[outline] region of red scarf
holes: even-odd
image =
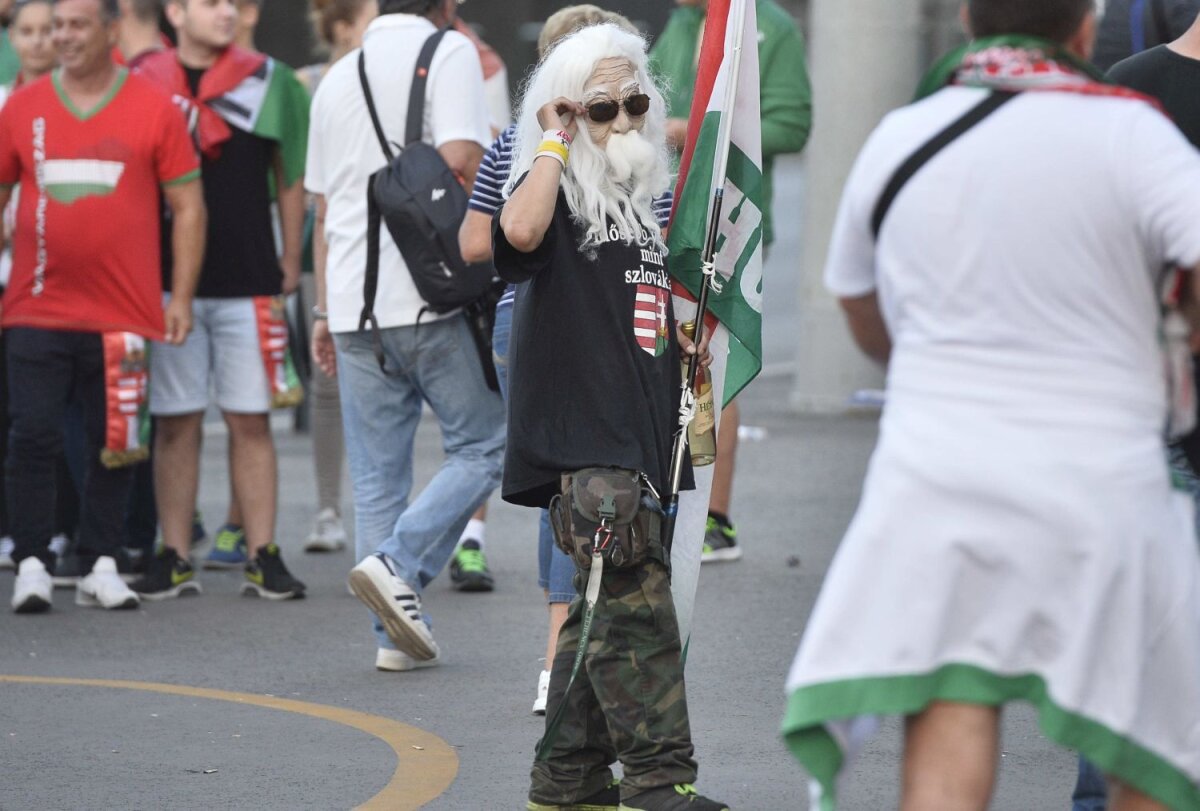
[[[183,103],[191,118],[191,109],[196,111],[195,135],[199,147],[204,156],[211,160],[219,157],[221,145],[231,137],[232,131],[229,124],[209,104],[231,91],[261,68],[268,59],[264,54],[253,52],[232,45],[223,51],[214,64],[204,72],[199,85],[199,92],[193,96],[186,74],[175,49],[160,51],[145,58],[139,66],[137,72],[171,93],[176,101]]]

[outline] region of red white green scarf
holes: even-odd
[[[201,152],[210,160],[218,159],[222,145],[232,136],[232,127],[279,144],[286,186],[303,176],[307,143],[309,96],[290,68],[262,54],[231,46],[221,53],[214,64],[203,73],[197,93],[193,94],[176,50],[163,50],[149,55],[138,64],[137,73],[165,89],[184,110]]]
[[[1052,91],[1127,98],[1154,102],[1140,93],[1109,83],[1095,67],[1067,51],[1063,46],[1044,39],[1015,35],[979,38],[952,52],[938,62],[920,84],[916,98],[923,98],[947,86],[983,87],[1011,91]]]

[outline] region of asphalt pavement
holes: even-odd
[[[19,617],[6,611],[13,575],[0,577],[0,809],[340,809],[360,806],[470,811],[523,808],[530,762],[543,722],[530,714],[545,644],[546,612],[536,581],[536,515],[492,499],[486,551],[498,586],[491,594],[459,594],[442,575],[424,594],[444,660],[437,668],[401,674],[377,672],[366,609],[345,590],[354,552],[307,556],[300,550],[315,509],[310,440],[278,422],[281,486],[278,542],[291,569],[310,586],[306,600],[276,603],[238,596],[240,573],[201,573],[204,594],[113,613],[74,606],[72,591],[57,590],[51,614]],[[687,669],[688,693],[702,791],[743,811],[789,811],[808,808],[806,780],[778,738],[785,677],[822,578],[853,510],[878,427],[873,413],[808,418],[789,411],[789,341],[795,327],[797,237],[783,227],[768,273],[767,374],[744,393],[743,424],[765,429],[765,436],[740,448],[733,512],[746,554],[741,562],[704,566]],[[1008,711],[995,810],[1068,809],[1075,759],[1044,740],[1027,708]],[[900,728],[891,722],[858,761],[841,807],[854,811],[896,808]],[[227,506],[226,445],[218,424],[211,424],[204,451],[201,506],[210,532],[216,529]],[[437,426],[427,417],[417,437],[417,482],[427,481],[442,460]],[[783,182],[776,211],[795,211],[801,184]],[[797,166],[785,163],[780,172],[795,179]]]

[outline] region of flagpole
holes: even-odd
[[[703,340],[710,288],[715,278],[714,262],[725,191],[725,184],[732,138],[732,119],[740,72],[747,3],[753,0],[733,0],[737,9],[729,21],[733,23],[733,35],[726,40],[732,42],[732,57],[726,82],[724,103],[719,126],[711,184],[712,194],[709,205],[702,259],[702,281],[697,301],[694,340],[697,349]],[[678,427],[675,435],[664,512],[662,542],[668,553],[672,544],[678,511],[684,461],[687,450],[687,429],[694,416],[695,398],[694,389],[699,367],[700,355],[698,351],[689,358],[682,385]]]

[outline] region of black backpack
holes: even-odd
[[[365,49],[359,51],[358,68],[360,81],[373,126],[388,164],[371,176],[368,182],[367,262],[363,306],[358,329],[365,330],[368,323],[378,333],[378,323],[373,310],[378,287],[381,222],[385,225],[405,261],[419,295],[426,303],[421,312],[444,314],[465,307],[474,333],[484,326],[479,319],[489,307],[493,310],[502,286],[490,263],[466,264],[462,258],[458,243],[458,232],[467,211],[467,192],[435,147],[422,141],[425,88],[433,56],[447,30],[439,30],[427,39],[418,57],[410,90],[404,145],[395,151],[382,129],[365,70]],[[477,345],[486,338],[487,356],[483,366],[490,387],[498,390],[491,358],[491,335],[474,335]],[[376,335],[376,354],[383,368],[382,346]]]

